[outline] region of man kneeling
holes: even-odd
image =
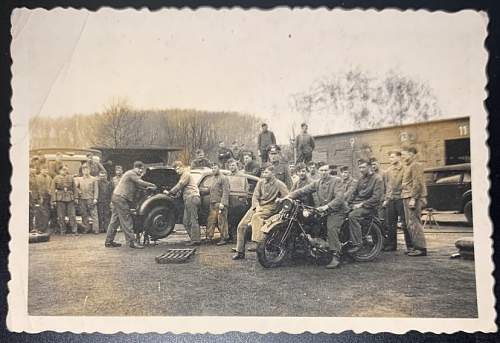
[[[261,178],[256,185],[252,199],[252,206],[239,223],[237,231],[237,246],[236,248],[237,254],[233,256],[234,260],[244,259],[245,255],[245,232],[251,222],[252,229],[252,241],[256,242],[260,242],[263,237],[261,230],[265,220],[269,218],[273,215],[279,212],[279,206],[276,202],[276,199],[287,196],[288,192],[286,185],[275,177],[275,169],[272,164],[266,163],[262,172]]]
[[[341,179],[338,177],[330,175],[329,165],[323,165],[318,169],[320,178],[305,186],[289,194],[288,197],[292,199],[302,198],[307,195],[316,193],[319,205],[316,210],[328,213],[327,222],[327,238],[330,251],[333,253],[333,260],[325,267],[330,269],[338,266],[340,262],[340,256],[341,244],[339,238],[339,234],[341,226],[345,217],[346,209],[343,193],[343,187]]]

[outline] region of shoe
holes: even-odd
[[[238,252],[236,248],[232,247],[234,248],[231,248],[231,251],[234,252]]]
[[[215,244],[218,246],[226,245],[228,242],[225,240],[221,240],[217,243]]]
[[[105,247],[110,248],[117,247],[121,247],[121,244],[120,243],[112,242],[106,242],[105,245]]]
[[[334,269],[338,267],[340,263],[339,259],[338,257],[334,255],[331,262],[327,265],[326,266],[327,269]]]
[[[355,253],[360,250],[361,246],[359,245],[353,245],[352,247],[347,250],[347,253],[351,254]]]
[[[254,246],[255,247],[251,247],[247,248],[247,251],[250,252],[256,252],[256,247]]]
[[[245,259],[245,254],[246,253],[238,252],[232,257],[232,260],[240,260]]]
[[[81,235],[78,233],[73,233],[74,238],[75,237],[79,237]]]
[[[185,244],[187,246],[199,246],[200,244],[200,242],[197,242],[191,241]]]
[[[408,252],[408,254],[407,255],[411,257],[426,256],[427,256],[427,251],[426,249],[418,250],[420,249],[415,249],[415,250]]]
[[[141,244],[133,241],[134,242],[130,242],[129,246],[130,248],[139,249],[144,249],[144,245]]]
[[[394,246],[387,246],[382,249],[384,252],[395,251],[398,249]]]
[[[407,255],[411,252],[415,250],[416,249],[410,248],[409,248],[403,253],[406,255]]]

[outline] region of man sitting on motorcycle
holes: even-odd
[[[333,255],[333,260],[325,267],[330,269],[335,268],[340,264],[340,256],[341,244],[339,238],[339,234],[341,226],[345,218],[345,214],[347,209],[345,204],[341,179],[339,177],[330,175],[330,170],[329,165],[325,164],[320,167],[318,171],[320,178],[302,188],[292,192],[288,196],[288,198],[295,199],[302,198],[306,195],[316,193],[319,205],[316,210],[328,213],[327,222],[327,237],[329,248]]]
[[[370,162],[366,160],[360,159],[358,162],[358,166],[360,174],[360,178],[357,182],[347,200],[348,204],[352,209],[348,216],[352,247],[347,251],[350,253],[354,253],[360,249],[362,242],[362,228],[361,223],[370,218],[377,213],[377,209],[381,205],[381,201],[383,192],[383,181],[381,176],[373,172],[370,167]]]
[[[279,198],[287,196],[288,192],[287,186],[281,181],[276,178],[275,173],[275,167],[270,163],[265,163],[260,179],[257,183],[253,194],[251,207],[239,223],[237,231],[237,254],[233,256],[233,260],[245,259],[244,249],[245,243],[245,234],[246,228],[251,222],[252,232],[252,241],[257,242],[261,241],[263,236],[261,229],[266,219],[279,212],[280,208],[276,201]]]

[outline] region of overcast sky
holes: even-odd
[[[485,15],[469,11],[456,14],[388,11],[309,11],[281,9],[271,11],[215,10],[167,10],[158,12],[102,9],[97,12],[82,10],[36,10],[18,9],[12,15],[13,101],[16,116],[66,116],[78,113],[93,113],[99,111],[115,97],[126,97],[136,108],[193,108],[201,110],[228,110],[252,113],[268,120],[281,141],[286,140],[290,119],[298,120],[289,107],[290,95],[307,89],[316,78],[355,67],[382,75],[392,69],[428,83],[438,98],[444,118],[472,115],[483,109],[480,99],[484,98],[485,53],[483,47],[487,20]],[[321,123],[310,123],[311,133],[321,133]]]

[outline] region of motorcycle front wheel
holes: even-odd
[[[258,243],[256,252],[259,263],[265,268],[272,268],[280,266],[284,262],[287,257],[289,253],[288,245],[286,239],[282,244],[281,242],[285,233],[286,229],[285,222],[268,234],[264,234],[264,237],[262,241]]]
[[[360,262],[368,262],[374,260],[380,253],[382,249],[383,245],[383,238],[382,231],[378,222],[372,221],[366,235],[363,235],[363,241],[362,248],[358,251],[352,255],[353,259]]]

